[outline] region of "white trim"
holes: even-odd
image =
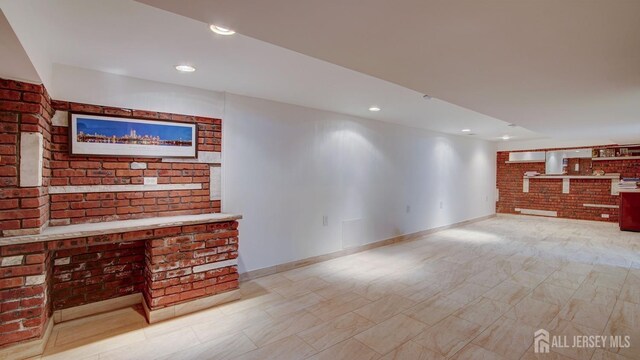
[[[562,193],[565,194],[569,194],[570,190],[570,179],[566,178],[563,178],[562,183]]]
[[[528,193],[529,191],[529,178],[526,178],[526,176],[523,180],[523,193]]]
[[[640,159],[640,156],[627,156],[625,157],[602,157],[592,158],[592,161],[606,161],[625,160],[636,160]]]
[[[174,162],[181,163],[194,163],[217,164],[222,164],[221,154],[220,152],[206,151],[197,151],[197,158],[174,158],[170,157],[162,158],[162,162],[167,163],[167,162],[176,163]]]
[[[20,164],[19,168],[20,176],[20,187],[37,187],[42,186],[43,178],[43,157],[44,149],[43,144],[44,142],[42,133],[36,132],[20,132]]]
[[[617,194],[618,196],[620,191],[619,186],[619,180],[617,179],[611,179],[611,195],[616,196]]]
[[[66,111],[56,110],[52,118],[52,126],[68,127],[68,112]]]
[[[210,187],[209,185],[210,200],[221,200],[221,194],[222,196],[221,187],[221,175],[222,177],[221,170],[222,172],[221,166],[211,166],[210,169]]]
[[[222,261],[212,263],[196,266],[195,265],[192,269],[193,273],[198,273],[206,271],[213,270],[225,267],[232,266],[236,266],[237,264],[237,258],[233,259]]]
[[[606,208],[617,209],[620,207],[617,205],[599,204],[583,204],[584,207],[601,208]]]
[[[535,215],[540,216],[557,217],[557,211],[538,210],[534,209],[528,209],[514,208],[515,211],[525,215]]]
[[[148,191],[180,190],[186,190],[190,189],[195,190],[202,189],[202,185],[199,183],[195,184],[169,184],[147,185],[90,185],[68,186],[49,186],[49,194],[83,193],[110,192],[125,192]]]
[[[151,310],[145,301],[142,302],[144,311],[149,324],[152,324],[205,309],[220,305],[237,300],[241,299],[242,295],[238,289],[234,289],[205,297],[199,298],[178,304],[168,306]]]
[[[142,303],[143,298],[141,292],[130,294],[114,298],[95,302],[64,309],[54,311],[53,316],[54,321],[56,324],[76,319],[90,316],[112,311]]]
[[[563,175],[543,174],[535,176],[524,176],[524,178],[535,179],[533,178],[552,179],[575,179],[579,180],[588,179],[592,180],[613,179],[620,179],[620,173],[609,173],[611,174],[599,175]]]

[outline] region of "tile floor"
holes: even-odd
[[[56,325],[42,359],[345,359],[354,360],[386,359],[640,359],[640,233],[619,232],[615,224],[515,216],[499,216],[492,219],[436,233],[417,241],[388,246],[241,283],[242,300],[180,318],[152,325],[146,323],[139,309],[131,308]],[[540,327],[558,335],[631,335],[631,348],[608,347],[603,349],[555,348],[548,355],[534,354],[533,334]]]

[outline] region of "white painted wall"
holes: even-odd
[[[495,175],[495,148],[493,143],[462,136],[447,135],[329,112],[242,96],[221,93],[139,79],[55,64],[51,91],[56,99],[112,106],[190,114],[223,118],[223,211],[241,213],[245,216],[240,225],[240,272],[248,271],[336,251],[343,248],[484,216],[494,213]],[[328,216],[328,226],[322,226],[322,215]],[[412,208],[406,213],[407,204]]]
[[[370,242],[484,216],[494,214],[495,174],[495,148],[493,143],[431,132],[264,100],[228,94],[226,98],[223,154],[225,167],[223,178],[223,211],[244,214],[241,226],[240,272],[248,271],[336,251],[348,246]],[[328,215],[328,226],[323,226],[322,218]],[[411,207],[410,213],[406,213],[407,204]]]

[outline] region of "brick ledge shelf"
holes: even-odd
[[[235,214],[215,213],[210,214],[188,215],[173,216],[126,220],[122,220],[107,222],[75,224],[76,225],[53,226],[45,228],[40,234],[30,235],[24,235],[0,238],[0,246],[4,246],[37,242],[45,242],[63,239],[101,235],[161,228],[216,222],[230,221],[242,219],[242,215]]]
[[[50,227],[37,235],[9,237],[0,239],[0,315],[4,326],[0,334],[0,356],[16,351],[33,356],[50,331],[52,312],[142,292],[144,310],[149,322],[156,322],[235,300],[240,297],[237,263],[238,251],[238,221],[242,215],[213,213],[209,214],[176,216]]]

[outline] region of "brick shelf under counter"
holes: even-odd
[[[238,220],[243,216],[235,214],[210,213],[73,225],[45,228],[41,234],[0,238],[0,295],[3,305],[0,314],[8,323],[18,323],[18,328],[1,333],[3,340],[0,344],[0,358],[7,353],[22,353],[20,349],[29,349],[25,354],[35,356],[51,331],[52,323],[66,320],[59,312],[96,313],[113,310],[114,305],[128,303],[132,299],[141,299],[147,319],[151,323],[190,313],[240,298],[237,266],[238,248]]]

